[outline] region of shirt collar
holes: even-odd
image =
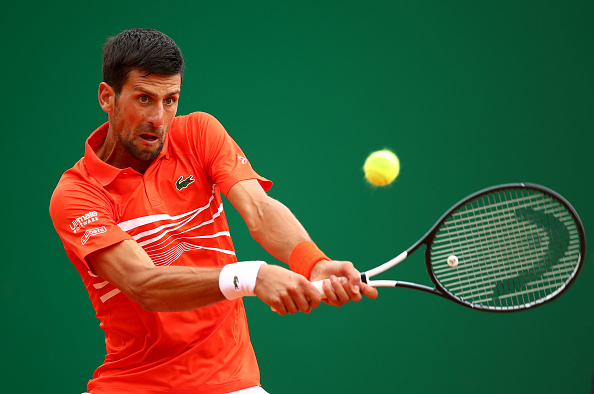
[[[85,145],[85,152],[84,159],[86,168],[92,176],[104,186],[110,184],[120,173],[125,172],[136,171],[130,168],[121,169],[110,165],[101,160],[97,155],[96,152],[103,144],[106,138],[109,127],[108,121],[94,131],[87,139]],[[157,158],[153,160],[153,163],[161,159],[162,158],[169,159],[169,151],[168,147],[169,143],[169,132],[165,139],[162,149]]]

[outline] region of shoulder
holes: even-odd
[[[91,190],[97,187],[94,183],[97,183],[90,175],[86,169],[83,158],[78,161],[72,168],[63,173],[53,193],[64,194],[79,190]]]
[[[194,131],[199,131],[208,128],[211,122],[214,123],[219,123],[217,119],[212,115],[208,113],[204,112],[194,112],[187,115],[182,115],[175,118],[171,128],[173,132],[179,130],[187,132]]]
[[[176,117],[169,131],[169,139],[179,152],[199,152],[204,150],[207,146],[225,138],[227,133],[221,123],[211,114],[204,112],[195,112],[185,115]]]
[[[100,184],[86,173],[82,158],[76,165],[63,174],[53,192],[50,201],[50,215],[54,221],[68,211],[100,206],[110,206],[109,200]]]

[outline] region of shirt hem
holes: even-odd
[[[260,386],[260,378],[245,379],[237,381],[224,383],[216,385],[211,385],[204,387],[174,388],[168,388],[140,387],[136,385],[127,385],[123,386],[115,385],[98,385],[91,387],[91,384],[87,387],[88,393],[93,394],[174,394],[224,394],[249,388],[256,386]]]

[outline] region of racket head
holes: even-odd
[[[442,217],[418,244],[426,244],[425,259],[428,273],[437,290],[447,298],[473,309],[494,312],[512,312],[533,308],[551,301],[567,290],[577,277],[582,267],[586,249],[585,231],[578,214],[566,199],[551,189],[538,185],[526,183],[517,183],[491,187],[472,194],[455,205]]]

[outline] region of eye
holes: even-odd
[[[142,95],[138,97],[139,102],[145,104],[149,102],[149,97],[145,95]]]
[[[166,98],[164,101],[166,105],[173,105],[175,102],[175,98]]]

